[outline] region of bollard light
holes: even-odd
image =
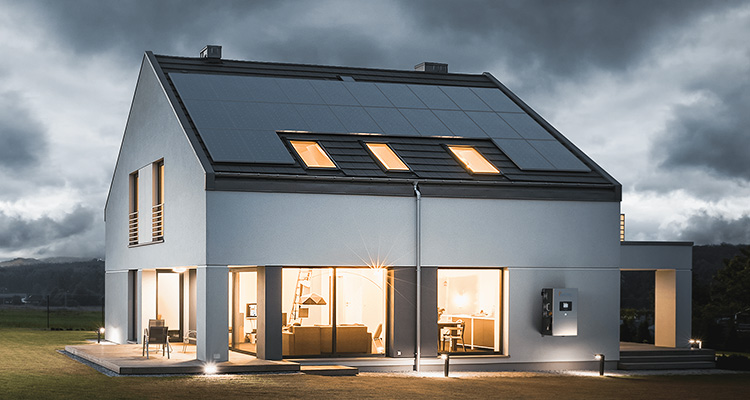
[[[604,375],[605,355],[603,354],[596,354],[595,357],[595,359],[599,361],[599,375],[602,376]]]
[[[444,376],[447,377],[449,376],[449,355],[444,353],[444,354],[441,355],[441,357],[444,361]]]
[[[100,327],[97,332],[97,343],[100,343],[101,341],[102,336],[104,335],[105,329],[104,327]]]
[[[690,339],[689,342],[690,346],[690,349],[702,349],[702,341],[698,339]]]

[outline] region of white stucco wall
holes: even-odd
[[[141,70],[124,136],[105,211],[106,225],[106,267],[108,271],[135,269],[200,265],[205,264],[205,185],[204,172],[147,60],[145,60]],[[129,174],[163,158],[165,163],[164,224],[164,243],[129,248],[127,235]],[[140,230],[150,235],[151,229],[151,197],[150,190],[143,197],[140,207]]]
[[[128,320],[129,316],[128,303],[129,294],[128,279],[128,271],[110,271],[105,273],[105,338],[109,341],[117,343],[125,343],[128,339]]]
[[[592,361],[597,353],[605,354],[607,360],[619,360],[620,272],[615,268],[509,268],[508,273],[508,290],[507,353],[510,357],[505,362],[570,361]],[[541,336],[540,332],[541,320],[541,288],[578,288],[578,336],[572,337]]]
[[[462,266],[587,267],[617,267],[619,262],[618,222],[619,214],[619,202],[594,202],[426,198],[423,202],[422,226],[423,261],[424,265]]]
[[[325,266],[367,265],[379,261],[384,265],[414,265],[415,221],[414,198],[404,197],[328,195],[320,194],[259,193],[237,192],[207,192],[208,230],[207,235],[209,264],[220,265],[258,265]]]

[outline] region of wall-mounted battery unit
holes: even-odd
[[[577,323],[578,291],[574,288],[546,288],[542,290],[542,322],[541,331],[542,335],[559,336],[577,336]]]

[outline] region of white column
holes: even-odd
[[[692,272],[688,270],[656,270],[655,275],[655,345],[669,347],[687,347],[691,334],[691,280]]]
[[[206,362],[219,362],[228,361],[229,357],[228,342],[228,276],[229,270],[227,266],[198,266],[197,271],[197,325],[197,359]]]

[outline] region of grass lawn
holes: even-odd
[[[609,377],[506,373],[470,375],[449,378],[435,377],[418,377],[406,374],[361,374],[355,377],[330,377],[295,374],[215,376],[145,377],[108,377],[57,352],[66,345],[79,343],[96,337],[95,332],[77,331],[51,331],[2,327],[0,333],[0,399],[54,399],[59,398],[82,399],[137,399],[244,398],[450,398],[462,399],[485,398],[537,398],[548,397],[558,399],[657,398],[737,398],[750,391],[750,374],[667,376],[631,376]]]

